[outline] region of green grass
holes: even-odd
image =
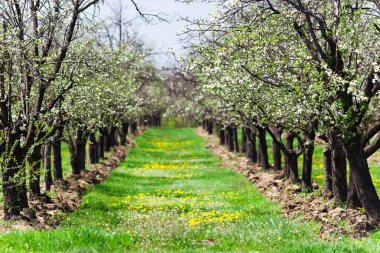
[[[324,170],[324,163],[323,165],[324,159],[323,150],[324,150],[323,146],[317,143],[316,143],[313,155],[313,163],[312,176],[312,180],[317,182],[319,185],[323,186],[324,184],[323,178]],[[374,183],[379,195],[380,195],[380,163],[369,162],[369,166]],[[267,133],[266,137],[268,149],[268,153],[269,163],[273,164],[272,141],[271,137]],[[303,156],[301,155],[298,160],[299,175],[302,175]],[[238,136],[239,146],[242,142],[242,130],[240,127],[238,130]],[[284,157],[282,154],[282,166],[284,166]]]
[[[155,129],[149,130],[136,139],[138,146],[130,151],[126,160],[104,183],[93,186],[84,197],[80,209],[69,215],[58,229],[46,231],[15,231],[0,235],[0,252],[164,252],[333,252],[375,252],[380,250],[378,243],[380,232],[362,241],[358,241],[345,238],[334,243],[318,239],[319,224],[283,218],[279,205],[263,197],[257,190],[244,176],[233,173],[231,169],[217,166],[221,162],[206,149],[204,140],[197,135],[193,129]]]

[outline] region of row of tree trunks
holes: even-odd
[[[353,208],[364,207],[369,217],[374,220],[380,220],[380,213],[378,209],[380,202],[371,178],[367,161],[367,156],[364,146],[365,142],[359,137],[353,138],[353,141],[346,145],[338,135],[332,135],[327,138],[328,144],[324,152],[324,182],[325,186],[324,190],[325,194],[332,193],[337,203],[347,204],[348,208]],[[274,128],[271,128],[272,134],[272,148],[274,164],[273,165],[274,170],[281,170],[281,156],[283,151],[285,158],[285,176],[295,183],[299,181],[298,168],[298,157],[302,151],[296,151],[294,147],[294,142],[297,137],[295,133],[289,132],[285,133],[285,144],[282,148],[279,143],[274,139],[273,134],[277,140],[281,140],[281,132]],[[263,169],[270,169],[268,158],[266,139],[266,129],[259,127],[252,128],[242,127],[242,143],[241,152],[245,152],[249,159],[260,164]],[[312,182],[311,177],[313,164],[314,142],[316,136],[314,131],[304,132],[302,143],[298,142],[298,146],[303,143],[302,149],[303,155],[302,177],[301,179],[303,190],[308,191],[312,191]],[[228,126],[224,129],[217,125],[218,135],[220,140],[220,144],[225,145],[232,151],[236,152],[239,151],[237,140],[237,131],[236,127]],[[350,166],[349,184],[347,184],[347,158]],[[258,152],[256,149],[256,137],[258,137]],[[207,122],[204,122],[204,126],[207,131]],[[358,132],[356,135],[361,136]]]
[[[238,140],[237,127],[235,126],[227,126],[224,132],[225,134],[225,144],[231,152],[239,152],[239,145]]]
[[[159,113],[155,113],[157,114],[141,116],[139,122],[140,120],[140,126],[150,126],[157,127],[161,126],[161,114]]]
[[[85,170],[86,166],[86,146],[88,135],[83,129],[79,128],[78,128],[76,132],[76,137],[74,141],[73,142],[69,142],[70,158],[70,162],[72,169],[72,173],[76,175],[79,175],[82,170]]]
[[[206,119],[202,121],[202,128],[208,132],[208,134],[211,134],[209,135],[213,134],[214,127],[214,123],[212,119]]]

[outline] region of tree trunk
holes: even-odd
[[[282,158],[281,153],[281,149],[277,142],[272,138],[272,144],[273,162],[273,169],[277,171],[280,170],[281,170],[281,160]],[[281,140],[281,134],[279,130],[277,129],[273,129],[273,131],[277,139]]]
[[[258,155],[256,147],[256,133],[253,129],[249,128],[246,128],[247,140],[247,155],[250,160],[255,163],[257,163],[257,155]]]
[[[312,189],[312,183],[311,179],[313,160],[314,144],[315,136],[315,132],[312,130],[309,131],[304,133],[305,138],[307,142],[305,145],[305,149],[303,155],[304,158],[303,161],[302,180],[301,178],[303,190],[307,191],[311,191]]]
[[[380,201],[375,188],[373,184],[368,165],[363,145],[360,134],[356,132],[356,136],[352,138],[352,142],[345,145],[345,149],[347,153],[347,155],[352,173],[352,179],[356,187],[358,197],[361,203],[365,209],[367,215],[370,219],[380,223]]]
[[[52,175],[51,170],[51,145],[49,144],[45,144],[44,147],[44,161],[45,183],[45,189],[46,191],[50,191],[52,183],[53,183]]]
[[[70,143],[69,145],[70,151],[70,161],[72,168],[72,173],[78,175],[79,175],[82,170],[85,170],[86,165],[85,160],[86,162],[86,149],[87,135],[85,135],[82,129],[78,129],[74,143]]]
[[[225,131],[224,129],[220,129],[219,132],[218,137],[219,135],[220,145],[225,145],[226,142],[225,137]]]
[[[122,128],[120,130],[120,141],[121,145],[124,145],[124,147],[127,143],[127,138],[129,126],[129,123],[127,121],[123,121],[122,124]]]
[[[285,174],[286,178],[290,178],[292,183],[294,183],[298,182],[299,178],[298,173],[298,165],[297,156],[294,152],[293,146],[294,142],[295,135],[292,133],[286,133],[286,141],[285,146],[287,150],[292,151],[293,151],[292,153],[288,154],[285,153]]]
[[[233,142],[234,150],[235,152],[239,152],[239,145],[238,140],[237,127],[233,127]]]
[[[247,132],[246,127],[243,126],[242,128],[242,132],[241,137],[242,137],[242,141],[241,150],[240,148],[241,153],[246,153],[247,149]]]
[[[311,179],[312,169],[313,160],[314,144],[310,144],[305,147],[305,150],[303,156],[304,157],[303,161],[302,180],[302,187],[304,191],[306,191],[310,192],[312,189],[312,183]]]
[[[99,160],[101,159],[105,159],[105,131],[101,129],[100,128],[99,144]]]
[[[40,196],[41,192],[40,185],[41,163],[42,159],[43,159],[41,149],[42,145],[35,145],[32,152],[30,157],[28,158],[29,168],[29,183],[30,193],[31,197],[36,197]]]
[[[89,152],[90,164],[95,164],[99,163],[99,143],[97,142],[95,133],[91,132],[89,136]]]
[[[213,124],[212,120],[207,120],[207,124],[206,125],[208,134],[211,135],[213,132]]]
[[[224,131],[225,135],[225,146],[229,147],[229,142],[230,144],[229,137],[229,127],[227,126]]]
[[[257,126],[258,132],[259,140],[260,164],[262,168],[262,169],[266,170],[270,168],[268,156],[266,138],[266,131],[264,128],[258,127]]]
[[[4,144],[8,146],[2,147],[3,154],[9,153],[2,162],[2,184],[3,192],[4,210],[5,218],[6,220],[11,219],[20,215],[20,205],[18,197],[16,175],[19,171],[17,162],[16,157],[12,151],[12,147],[16,145],[16,147],[18,146],[16,142],[11,139],[8,143]]]
[[[229,151],[234,152],[235,148],[234,145],[234,141],[233,134],[234,136],[233,129],[231,126],[228,126],[227,129],[227,133],[228,139],[227,137],[228,143],[228,147]]]
[[[62,138],[62,129],[59,129],[55,138],[55,139],[52,144],[53,158],[54,176],[54,180],[56,181],[61,180],[63,179],[62,160],[61,140]]]
[[[131,124],[131,133],[136,136],[137,134],[137,122],[135,121],[134,120]]]
[[[333,192],[337,202],[344,203],[347,201],[347,180],[346,155],[345,155],[341,139],[335,136],[330,136],[330,144],[332,152],[332,168],[333,188]]]
[[[356,188],[353,177],[352,169],[350,167],[349,176],[348,192],[347,203],[347,207],[352,209],[356,209],[362,207]]]
[[[332,179],[332,153],[330,148],[328,148],[323,152],[324,156],[324,192],[325,194],[332,193],[333,191],[332,184],[333,186]]]

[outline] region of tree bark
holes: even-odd
[[[207,121],[206,125],[208,134],[211,135],[213,132],[213,124],[212,120],[207,120],[206,123]]]
[[[41,192],[40,185],[41,163],[42,159],[43,159],[41,149],[42,145],[35,145],[32,152],[30,157],[28,158],[28,162],[30,167],[29,172],[29,183],[30,193],[31,197],[36,197],[40,196]]]
[[[312,183],[311,179],[312,169],[313,160],[314,144],[311,144],[306,146],[303,156],[304,156],[303,162],[302,179],[302,186],[303,190],[308,191],[310,192],[312,189]]]
[[[234,126],[233,129],[233,140],[234,152],[239,152],[239,145],[238,140],[237,127]]]
[[[315,136],[315,132],[312,130],[309,131],[304,133],[304,138],[306,139],[306,143],[304,149],[303,157],[304,157],[303,161],[302,180],[301,178],[303,190],[307,191],[311,191],[312,189],[312,183],[311,179],[313,160],[314,144]]]
[[[219,136],[220,144],[221,145],[225,145],[225,130],[223,129],[219,129],[218,136]]]
[[[270,168],[268,156],[267,146],[266,139],[266,131],[264,128],[258,127],[257,126],[258,131],[259,141],[260,164],[262,168],[262,169],[266,170]]]
[[[250,160],[255,163],[257,163],[257,155],[258,155],[256,147],[256,133],[253,129],[249,128],[246,128],[247,138],[247,155]]]
[[[102,159],[102,160],[105,159],[105,134],[106,134],[104,130],[100,129],[99,144],[99,160]]]
[[[277,171],[281,170],[281,159],[282,161],[281,149],[278,143],[272,138],[272,144],[273,162],[273,169]],[[273,129],[273,131],[276,136],[280,141],[281,138],[281,134],[279,130],[277,129]]]
[[[332,177],[332,153],[330,148],[328,148],[323,152],[324,156],[324,192],[325,194],[332,193],[333,191],[332,184],[333,186]]]
[[[131,126],[131,133],[136,136],[137,134],[137,122],[136,121],[132,121]]]
[[[18,190],[16,178],[16,174],[18,173],[18,163],[16,157],[12,151],[11,151],[13,146],[16,146],[16,149],[19,150],[17,142],[13,138],[9,138],[9,142],[5,144],[7,146],[2,147],[2,151],[6,151],[7,154],[9,150],[9,157],[5,157],[2,162],[2,182],[4,205],[4,217],[6,220],[11,219],[20,215],[20,205],[18,195]]]
[[[233,129],[231,126],[228,126],[227,129],[227,133],[228,147],[229,151],[234,152],[235,148],[234,147],[234,141],[233,134],[234,136]]]
[[[288,154],[285,153],[285,174],[286,178],[290,178],[292,183],[294,183],[298,182],[299,178],[298,173],[298,166],[297,155],[293,152]],[[286,139],[285,148],[290,151],[294,151],[293,147],[295,135],[292,133],[286,133]]]
[[[63,179],[62,160],[62,152],[61,147],[62,133],[63,129],[58,129],[56,134],[55,139],[52,143],[53,158],[54,176],[54,181],[62,180]]]
[[[51,170],[51,145],[49,144],[45,144],[44,147],[44,162],[45,182],[44,180],[45,185],[45,189],[46,191],[50,191],[52,183],[53,183],[52,175]]]
[[[72,173],[78,175],[79,175],[82,170],[85,170],[86,165],[85,160],[86,162],[86,148],[87,136],[82,129],[77,129],[77,132],[76,137],[74,143],[69,143],[70,155],[70,161],[72,169]]]
[[[356,188],[355,183],[353,177],[352,169],[350,167],[349,176],[348,192],[347,203],[347,207],[352,209],[356,209],[362,207]]]
[[[127,143],[127,138],[129,126],[129,123],[127,121],[123,121],[122,124],[122,128],[120,130],[120,134],[119,132],[120,137],[120,141],[121,145],[124,145],[124,147]]]
[[[247,149],[247,131],[245,126],[243,126],[242,129],[242,135],[241,133],[242,140],[242,144],[240,149],[241,153],[246,153]]]
[[[95,132],[94,134],[93,132],[89,134],[89,152],[90,164],[95,164],[99,163],[99,143],[97,142]]]
[[[380,201],[375,188],[373,184],[369,169],[365,152],[361,138],[360,133],[351,133],[356,134],[352,139],[351,143],[348,143],[344,145],[347,155],[352,173],[352,179],[356,187],[358,197],[361,203],[365,209],[367,215],[370,219],[380,223]]]
[[[346,156],[343,148],[342,141],[339,137],[332,136],[328,139],[330,139],[330,145],[332,152],[332,169],[333,187],[333,191],[336,201],[344,204],[347,200],[347,175],[346,160]]]

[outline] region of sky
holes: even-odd
[[[150,24],[145,23],[141,18],[136,18],[135,25],[140,36],[159,53],[156,58],[161,64],[169,60],[167,55],[165,55],[169,48],[173,49],[177,56],[181,56],[185,54],[185,50],[182,49],[184,44],[180,40],[178,34],[182,32],[186,24],[187,23],[179,19],[182,17],[199,18],[204,18],[208,17],[208,14],[216,10],[217,6],[213,3],[197,2],[189,4],[176,2],[175,0],[135,0],[135,2],[144,13],[155,14],[159,14],[169,22],[157,21],[157,20]],[[137,16],[138,14],[134,6],[130,0],[108,0],[108,6],[102,7],[101,14],[102,18],[106,18],[113,14],[112,13],[111,9],[119,6],[120,2],[125,10],[124,18],[128,20]]]

